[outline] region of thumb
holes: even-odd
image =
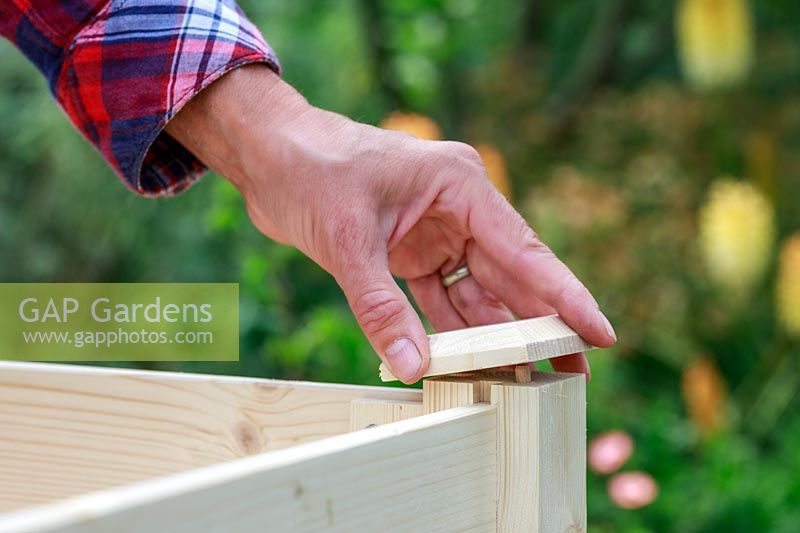
[[[369,261],[372,266],[367,269],[350,269],[336,277],[360,326],[375,350],[397,378],[408,384],[416,382],[421,378],[428,366],[430,355],[427,337],[421,321],[404,293],[394,280],[385,261]]]

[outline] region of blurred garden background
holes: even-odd
[[[311,102],[363,121],[434,138],[458,139],[478,146],[492,179],[593,292],[618,330],[619,345],[590,355],[594,375],[587,394],[590,448],[589,519],[590,531],[800,531],[800,196],[800,4],[795,0],[494,0],[244,0],[241,5],[280,55],[286,76]],[[11,45],[1,42],[0,57],[0,281],[233,282],[241,283],[241,362],[147,365],[153,368],[377,385],[377,361],[331,278],[296,251],[269,242],[251,227],[236,190],[212,174],[176,199],[148,200],[130,194],[57,109],[39,75]]]

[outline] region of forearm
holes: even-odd
[[[131,190],[146,196],[161,196],[174,194],[186,188],[205,172],[205,167],[172,137],[163,133],[164,127],[180,109],[208,86],[244,65],[259,63],[279,72],[278,60],[258,31],[231,0],[208,0],[200,4],[181,0],[0,0],[0,34],[10,39],[44,74],[58,102],[81,133],[94,145]],[[202,60],[198,59],[199,50],[204,50]]]
[[[230,180],[241,192],[252,188],[252,160],[256,155],[265,166],[265,174],[279,174],[278,165],[286,125],[309,110],[310,106],[301,95],[269,69],[260,65],[244,66],[226,75],[197,96],[179,112],[166,127],[168,133],[208,166]],[[246,148],[259,146],[257,154]],[[259,175],[257,179],[264,181],[264,175]]]

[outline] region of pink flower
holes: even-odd
[[[591,469],[597,473],[602,474],[609,474],[617,470],[629,459],[633,452],[634,446],[632,438],[626,433],[622,431],[617,430],[605,433],[593,439],[590,443],[588,450],[588,462]]]
[[[653,502],[657,496],[659,491],[657,483],[649,474],[642,472],[626,472],[617,474],[610,479],[607,488],[611,500],[618,506],[625,509],[636,509],[647,505]]]

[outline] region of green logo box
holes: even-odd
[[[239,284],[233,283],[0,283],[0,359],[28,361],[234,361],[239,360]]]

